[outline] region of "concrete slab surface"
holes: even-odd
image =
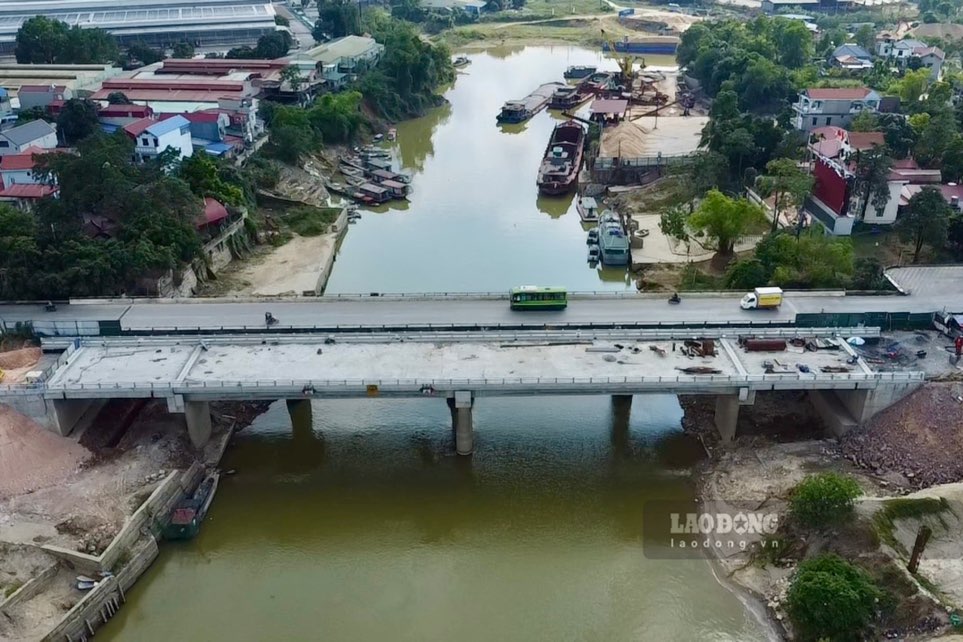
[[[948,300],[946,304],[952,308],[953,302],[958,306],[950,311],[963,311],[963,297],[957,296],[955,301],[951,300],[953,293],[959,294],[963,279],[963,265],[951,265],[949,266],[916,266],[892,268],[886,271],[887,275],[905,291],[915,295],[946,295]]]

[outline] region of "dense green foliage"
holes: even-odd
[[[264,116],[269,128],[272,154],[287,162],[294,163],[302,156],[316,150],[323,143],[340,143],[352,141],[365,121],[360,109],[362,96],[359,92],[350,91],[336,94],[324,94],[310,107],[306,109],[291,106],[271,105],[264,110]]]
[[[329,39],[338,38],[343,36],[361,34],[361,18],[360,5],[350,0],[318,0],[318,7],[319,17],[312,31],[312,35],[317,42],[323,42]]]
[[[183,160],[177,170],[177,176],[188,184],[193,193],[201,197],[211,197],[226,205],[245,206],[254,204],[253,188],[234,165],[205,154],[196,154]]]
[[[86,64],[111,62],[116,59],[118,50],[113,37],[103,30],[95,28],[68,27],[67,23],[41,16],[37,16],[24,22],[18,31],[16,38],[15,56],[18,63],[49,64]]]
[[[385,46],[385,52],[377,67],[363,76],[359,83],[359,88],[368,104],[382,116],[394,120],[421,114],[426,109],[438,105],[441,99],[435,92],[438,87],[452,81],[454,77],[450,51],[443,44],[433,44],[425,40],[411,24],[391,18],[382,12],[368,12],[365,16],[366,27],[374,38]]]
[[[690,74],[700,82],[708,95],[712,98],[721,91],[724,83],[729,81],[739,100],[739,106],[745,110],[757,110],[763,108],[778,110],[780,106],[795,99],[797,87],[793,81],[791,70],[798,69],[809,63],[814,51],[811,35],[802,22],[778,18],[760,17],[748,22],[733,20],[697,23],[683,33],[677,54],[680,66],[686,66]]]
[[[292,35],[285,31],[277,31],[260,37],[255,47],[244,46],[230,49],[224,57],[231,59],[276,59],[287,55],[293,43]]]
[[[127,47],[125,63],[129,65],[137,64],[146,65],[152,64],[164,59],[164,52],[158,49],[153,48],[142,42],[135,42]]]
[[[73,144],[99,131],[100,127],[98,119],[98,106],[88,99],[69,99],[64,104],[57,118],[57,127],[66,144]]]
[[[771,284],[783,287],[802,288],[825,288],[844,287],[849,285],[854,271],[853,247],[849,239],[824,234],[821,228],[809,230],[797,237],[785,232],[767,235],[757,244],[754,258],[739,260],[730,266],[726,275],[726,286],[735,289],[746,289]]]
[[[942,247],[946,241],[948,228],[953,212],[941,193],[938,189],[931,186],[925,186],[910,199],[905,211],[898,217],[894,226],[897,231],[903,239],[912,242],[914,247],[913,262],[917,263],[924,244],[937,248]]]
[[[193,44],[184,40],[174,45],[172,52],[172,58],[189,59],[193,57],[195,53],[195,49]]]
[[[835,555],[825,555],[801,563],[788,591],[786,606],[799,639],[808,641],[825,640],[832,642],[857,641],[863,639],[863,634],[874,619],[878,601],[883,595],[866,572]]]
[[[852,513],[855,500],[861,493],[859,486],[850,476],[828,472],[808,476],[793,489],[790,499],[790,515],[801,524],[810,527],[822,527],[838,523]]]
[[[294,232],[302,236],[316,236],[327,233],[330,227],[337,219],[340,213],[340,208],[297,207],[289,210],[283,216],[284,223]]]
[[[137,277],[159,274],[192,260],[201,246],[194,224],[203,210],[202,202],[184,181],[165,173],[161,163],[132,164],[133,144],[122,133],[114,136],[92,135],[77,144],[78,154],[49,154],[40,158],[37,175],[60,184],[60,197],[43,199],[29,216],[6,208],[0,208],[0,271],[6,276],[0,283],[0,296],[18,299],[113,295],[135,286]],[[90,236],[88,224],[94,224],[103,231],[98,239]]]
[[[765,228],[766,218],[760,206],[742,198],[731,198],[716,190],[710,190],[694,212],[687,218],[686,227],[691,230],[688,237],[698,239],[704,237],[719,254],[727,255],[732,253],[735,242],[747,235]]]

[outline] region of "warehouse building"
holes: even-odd
[[[12,53],[15,47],[15,37],[22,23],[34,16],[41,15],[73,25],[101,28],[113,34],[122,46],[138,41],[154,47],[168,47],[185,40],[202,49],[223,49],[244,45],[254,45],[259,37],[276,31],[275,11],[269,0],[0,0],[0,55]]]

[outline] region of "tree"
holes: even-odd
[[[890,199],[889,184],[889,176],[892,165],[892,159],[887,156],[884,148],[874,147],[872,149],[858,152],[857,155],[855,171],[854,190],[861,202],[859,220],[864,219],[869,204],[872,203],[876,211],[882,211]]]
[[[884,132],[886,146],[895,158],[906,158],[916,144],[917,134],[913,128],[901,114],[878,114],[877,119],[879,128]]]
[[[916,158],[922,165],[930,167],[938,163],[949,146],[957,136],[957,127],[954,115],[949,110],[945,109],[930,118],[920,133],[917,143],[913,151]]]
[[[290,27],[290,20],[283,16],[279,15],[275,15],[275,24],[281,26]]]
[[[800,639],[809,641],[822,640],[860,640],[873,619],[879,602],[883,595],[866,572],[834,555],[825,555],[801,562],[787,594],[786,606],[794,627]]]
[[[726,272],[725,279],[726,287],[730,289],[750,289],[764,285],[768,283],[768,278],[765,268],[758,259],[753,258],[751,259],[741,259],[730,265]]]
[[[116,43],[111,35],[101,29],[93,28],[69,27],[66,23],[41,16],[36,16],[25,21],[18,31],[16,38],[15,54],[18,64],[84,64],[108,62],[114,60],[117,54]]]
[[[110,104],[121,104],[128,105],[133,104],[131,100],[122,92],[116,91],[118,92],[111,92],[107,97],[107,102]]]
[[[360,108],[363,97],[361,93],[352,91],[335,94],[323,94],[308,112],[308,118],[313,128],[325,142],[339,143],[351,141],[357,133],[363,121]]]
[[[64,104],[57,118],[58,131],[63,134],[64,140],[67,144],[73,144],[99,130],[98,111],[97,105],[88,99],[69,99]]]
[[[291,35],[286,31],[277,31],[260,37],[254,50],[254,58],[277,59],[287,55],[293,42]]]
[[[689,234],[687,225],[689,213],[681,206],[677,205],[666,209],[661,213],[659,226],[662,233],[666,236],[688,244],[689,240]]]
[[[934,248],[941,247],[946,242],[949,220],[952,214],[952,210],[943,197],[942,193],[937,189],[926,185],[910,199],[905,212],[897,218],[894,226],[900,237],[914,244],[913,263],[917,263],[924,243]]]
[[[236,169],[220,162],[207,154],[197,154],[184,159],[180,164],[177,170],[177,176],[188,184],[192,192],[200,198],[211,197],[226,205],[242,206],[250,203],[253,199],[253,190]]]
[[[849,127],[849,131],[862,132],[870,132],[877,131],[878,125],[876,114],[870,111],[862,111],[853,119]]]
[[[779,53],[779,62],[784,66],[791,69],[799,68],[809,62],[813,55],[813,45],[812,36],[809,30],[800,20],[776,20],[775,33],[774,37]]]
[[[761,208],[745,199],[728,197],[716,190],[710,190],[697,209],[688,219],[688,224],[691,229],[713,241],[717,252],[724,256],[731,255],[736,241],[750,233],[764,228],[767,220]]]
[[[63,49],[67,39],[68,26],[63,22],[38,15],[25,21],[21,26],[16,35],[15,56],[18,63],[23,64],[51,64],[55,62]]]
[[[195,49],[193,44],[187,41],[182,41],[174,45],[172,52],[172,57],[180,59],[191,59],[195,54]]]
[[[885,289],[887,282],[884,275],[884,267],[881,261],[875,257],[862,257],[855,260],[852,283],[851,287],[857,290],[878,290]]]
[[[930,80],[930,71],[927,69],[919,69],[906,72],[901,80],[895,84],[895,90],[899,95],[902,101],[911,109],[917,108],[921,97],[925,92]]]
[[[794,208],[799,208],[803,203],[806,197],[812,190],[814,179],[809,173],[799,168],[795,160],[785,158],[771,160],[766,166],[767,173],[759,178],[759,185],[765,197],[774,196],[774,212],[771,231],[775,232],[778,227],[779,215],[783,205],[787,203]]]
[[[868,52],[874,52],[876,41],[876,33],[873,27],[868,24],[863,24],[856,32],[854,38],[856,43]]]
[[[131,61],[137,61],[144,65],[152,64],[164,59],[164,54],[163,52],[153,48],[142,42],[134,42],[127,49],[127,58]]]
[[[304,82],[304,78],[301,74],[297,66],[292,65],[282,69],[280,76],[282,84],[287,83],[293,92],[298,92]]]
[[[351,35],[355,35],[361,32],[360,19],[360,10],[352,0],[319,0],[319,18],[312,32],[316,41],[321,42],[326,40],[325,36],[336,38]]]
[[[39,120],[48,118],[47,108],[38,106],[17,112],[17,126],[35,120]]]
[[[825,527],[840,522],[851,514],[857,497],[861,494],[860,486],[849,476],[831,472],[808,476],[793,488],[790,498],[790,515],[804,526],[815,527]]]

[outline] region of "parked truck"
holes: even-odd
[[[741,307],[746,310],[753,309],[763,309],[778,308],[781,304],[783,300],[783,291],[778,287],[757,287],[751,292],[745,294],[740,303]]]

